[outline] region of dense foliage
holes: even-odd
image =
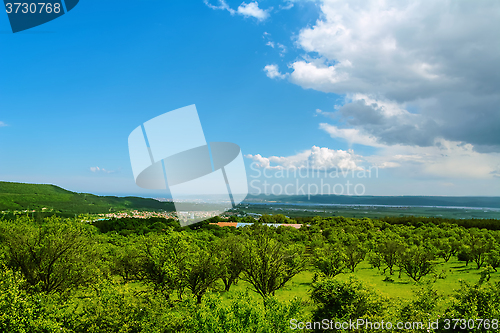
[[[321,320],[346,321],[355,320],[403,322],[416,321],[428,322],[439,318],[498,319],[500,315],[500,285],[495,282],[499,265],[500,233],[496,227],[490,229],[467,228],[449,220],[426,221],[422,219],[392,220],[351,219],[340,217],[307,219],[300,229],[284,226],[268,227],[260,222],[294,223],[298,221],[278,215],[263,217],[253,225],[241,228],[209,225],[219,218],[182,228],[177,221],[158,218],[100,220],[90,224],[87,217],[68,219],[53,216],[36,220],[24,215],[0,220],[0,332],[283,332],[291,330],[291,320],[302,323],[312,331],[322,331]],[[406,301],[381,296],[376,288],[356,278],[362,262],[367,263],[389,283],[406,275],[416,287],[413,299]],[[438,264],[458,259],[463,262],[462,266],[477,271],[478,279],[474,282],[463,282],[453,296],[446,298],[432,286],[435,280],[445,278],[445,273],[437,271]],[[276,292],[290,287],[293,279],[304,271],[312,272],[308,296],[302,299],[291,297],[285,302],[275,296]],[[248,287],[245,292],[233,293],[235,286],[243,283]],[[364,326],[357,331],[376,331]],[[490,322],[489,332],[498,331]],[[483,330],[467,328],[466,332]]]

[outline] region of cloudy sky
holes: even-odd
[[[499,1],[314,1],[308,0],[251,2],[212,0],[130,2],[112,0],[103,2],[82,2],[70,13],[52,22],[22,33],[11,34],[6,15],[0,17],[0,43],[2,47],[0,70],[0,180],[53,183],[75,191],[116,194],[150,194],[134,185],[127,148],[127,135],[141,123],[165,112],[196,103],[207,141],[227,141],[239,144],[245,156],[251,192],[263,190],[265,180],[279,190],[290,184],[291,192],[302,184],[361,184],[365,195],[500,195],[500,6]],[[316,178],[289,173],[283,177],[286,170],[318,171]]]

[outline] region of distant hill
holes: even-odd
[[[101,213],[126,209],[175,211],[174,203],[168,202],[161,202],[154,199],[150,199],[134,197],[99,196],[91,194],[71,192],[55,185],[41,184],[31,184],[8,182],[4,182],[0,181],[0,211],[33,209],[38,211],[44,208],[60,213],[70,214]]]
[[[493,208],[500,208],[500,197],[468,197],[436,196],[358,196],[336,195],[311,195],[309,199],[307,195],[290,196],[256,195],[248,195],[245,202],[267,202],[315,204],[329,204],[352,205],[381,205],[404,206],[430,206],[453,207],[470,207]]]

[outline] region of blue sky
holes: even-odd
[[[142,123],[165,112],[195,103],[208,141],[225,141],[237,143],[245,154],[249,181],[264,167],[271,173],[291,168],[366,170],[371,167],[378,167],[378,178],[351,180],[364,185],[364,195],[500,195],[500,135],[498,55],[498,5],[495,1],[452,6],[448,3],[363,2],[305,1],[139,1],[82,1],[69,13],[44,25],[16,34],[11,33],[7,15],[0,15],[0,180],[21,182],[52,183],[74,191],[122,195],[130,194],[162,196],[135,186],[128,155],[127,138],[131,131]],[[296,180],[271,177],[271,182],[283,185]],[[446,22],[440,18],[445,11],[449,16]]]

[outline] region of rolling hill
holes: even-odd
[[[69,214],[102,213],[127,209],[175,211],[174,203],[169,202],[161,202],[154,199],[134,197],[99,196],[91,194],[71,192],[55,185],[43,184],[31,184],[8,182],[0,181],[0,211],[13,210],[25,210],[27,209],[40,211],[44,208],[59,213]]]

